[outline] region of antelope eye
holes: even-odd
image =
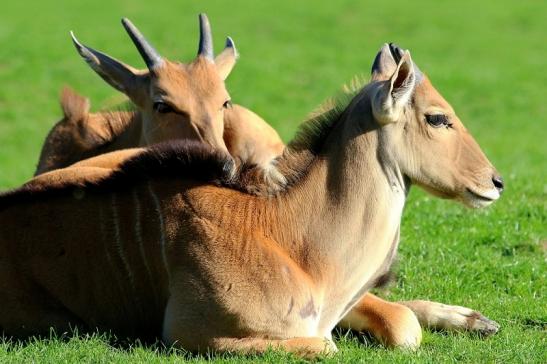
[[[431,125],[434,127],[446,126],[450,126],[450,124],[447,116],[443,114],[428,114],[430,115],[425,115],[426,121]]]
[[[232,108],[232,104],[231,100],[228,100],[224,102],[223,107],[223,108],[227,109],[231,109]]]
[[[156,112],[163,113],[167,113],[174,112],[173,108],[169,105],[163,102],[156,102],[153,104],[153,108]]]

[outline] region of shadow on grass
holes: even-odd
[[[158,338],[151,338],[144,340],[136,338],[121,338],[110,332],[97,331],[85,332],[81,332],[77,329],[73,329],[69,332],[58,333],[51,329],[49,334],[35,335],[22,338],[3,335],[0,340],[7,352],[12,351],[40,343],[43,344],[56,343],[67,344],[78,341],[83,342],[99,342],[111,348],[129,353],[137,348],[141,348],[147,350],[152,351],[162,356],[169,356],[174,354],[186,356],[192,353],[181,349],[167,346]]]
[[[344,343],[355,342],[368,348],[374,348],[383,349],[385,348],[379,341],[375,339],[373,335],[367,332],[362,332],[349,329],[344,329],[336,327],[333,331],[333,338],[335,342]]]
[[[70,350],[73,345],[76,349],[80,345],[100,345],[124,354],[130,355],[138,351],[143,350],[156,357],[161,361],[176,357],[176,360],[189,361],[193,362],[207,360],[246,361],[254,363],[261,362],[303,363],[309,361],[279,349],[270,348],[263,354],[244,354],[208,351],[204,353],[191,352],[174,346],[166,346],[159,338],[143,340],[136,338],[121,338],[112,333],[100,331],[82,333],[74,328],[71,332],[57,333],[52,329],[48,335],[36,335],[24,338],[9,337],[4,335],[0,337],[0,346],[6,353],[21,351],[33,346],[46,346],[62,344]],[[315,361],[320,361],[324,358],[320,356]]]

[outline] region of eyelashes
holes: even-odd
[[[452,125],[449,120],[447,116],[443,114],[426,114],[425,116],[427,123],[434,127],[440,127],[442,126],[451,127]]]
[[[174,112],[174,110],[171,106],[166,103],[162,102],[156,102],[153,104],[153,108],[156,112],[163,113],[169,113]]]

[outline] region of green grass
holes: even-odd
[[[197,49],[197,12],[206,11],[211,20],[218,50],[225,35],[233,36],[242,56],[228,83],[233,99],[265,116],[287,141],[306,114],[356,74],[367,74],[374,56],[383,42],[394,41],[411,50],[414,59],[449,101],[506,180],[507,189],[502,199],[486,211],[471,211],[450,202],[437,200],[415,189],[411,194],[404,214],[400,255],[400,281],[388,292],[381,293],[393,300],[424,298],[476,308],[501,324],[501,332],[485,341],[472,335],[425,332],[422,348],[414,353],[386,350],[367,339],[343,336],[337,341],[341,352],[325,362],[520,362],[547,363],[546,334],[547,316],[546,283],[547,215],[545,205],[547,191],[546,92],[547,77],[544,16],[547,12],[546,1],[493,2],[461,1],[388,2],[339,1],[303,3],[290,0],[271,2],[247,1],[163,2],[97,1],[85,3],[67,1],[5,2],[0,15],[0,188],[16,187],[32,175],[45,134],[59,117],[58,92],[67,83],[91,98],[95,109],[121,99],[80,60],[69,41],[68,31],[73,29],[82,41],[138,67],[142,63],[119,23],[120,16],[130,17],[166,57],[191,60]],[[102,336],[0,343],[0,362],[144,362],[205,361],[208,357],[194,357],[160,347],[130,343],[120,346],[112,345],[112,339]],[[220,362],[299,362],[293,357],[274,352],[262,357],[213,356]]]

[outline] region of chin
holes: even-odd
[[[463,204],[471,208],[482,208],[486,207],[490,205],[497,200],[500,196],[499,192],[495,189],[484,191],[478,192],[476,189],[466,188],[460,199]]]
[[[441,189],[428,186],[424,184],[416,183],[416,185],[420,187],[428,193],[438,198],[444,199],[455,200],[459,199],[459,194],[456,193],[447,189]]]

